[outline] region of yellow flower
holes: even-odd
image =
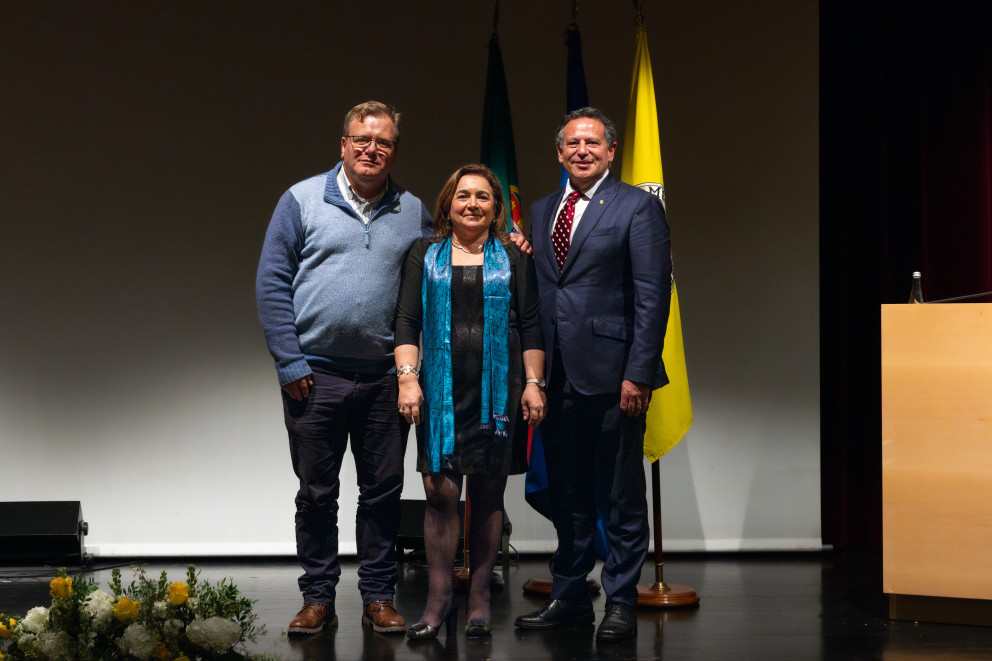
[[[4,622],[0,619],[0,639],[10,639],[12,635],[12,630],[15,624],[13,619],[10,619],[9,624]]]
[[[72,579],[67,577],[55,577],[50,583],[50,595],[54,598],[60,598],[65,599],[72,595]]]
[[[140,610],[140,603],[133,601],[127,597],[121,597],[112,607],[113,613],[119,621],[126,624],[137,620]]]
[[[169,584],[169,601],[174,606],[180,606],[186,603],[189,593],[189,588],[185,583],[179,582]]]
[[[155,649],[153,654],[153,658],[157,661],[169,661],[171,656],[169,651],[167,647],[164,643],[160,643]]]

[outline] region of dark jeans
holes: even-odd
[[[340,575],[338,552],[338,500],[340,489],[339,475],[349,436],[355,462],[359,492],[356,520],[356,541],[360,564],[358,585],[365,604],[382,599],[392,599],[397,576],[397,563],[392,550],[399,524],[405,448],[409,427],[397,411],[397,383],[395,375],[342,374],[314,366],[313,371],[314,386],[307,401],[295,401],[283,393],[285,419],[294,469],[301,482],[296,499],[296,537],[298,559],[305,573],[298,579],[305,603],[334,604],[335,591]]]
[[[552,517],[558,536],[558,549],[552,565],[553,587],[551,598],[589,601],[586,575],[595,567],[596,491],[606,492],[609,516],[606,532],[609,553],[600,575],[607,601],[623,603],[636,608],[638,579],[648,550],[649,533],[643,464],[644,415],[629,418],[619,409],[619,392],[603,395],[582,395],[574,390],[562,370],[560,356],[555,356],[551,380],[548,385],[548,415],[540,427],[547,467]]]

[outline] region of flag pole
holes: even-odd
[[[563,33],[563,45],[567,48],[566,73],[566,113],[589,105],[584,70],[582,63],[578,23],[578,0],[572,0],[570,25]],[[523,585],[524,592],[539,595],[551,595],[554,581],[537,578],[529,578]],[[547,490],[547,482],[543,459],[543,446],[538,444],[529,447],[540,453],[540,468],[536,469],[532,461],[528,471],[528,488],[533,475],[536,483],[544,482],[544,489]],[[587,586],[592,597],[601,593],[599,581],[587,576]],[[550,514],[545,505],[534,504],[528,496],[527,501],[539,512],[550,519]],[[568,174],[562,167],[561,172],[560,185],[564,188]],[[532,434],[532,439],[536,444],[539,432]]]
[[[463,561],[462,568],[453,570],[453,576],[455,583],[455,589],[467,589],[470,576],[470,550],[469,543],[470,537],[471,509],[470,500],[467,488],[467,480],[463,479],[462,484],[464,485],[465,499],[463,529],[463,548],[462,553]],[[490,42],[498,41],[499,0],[494,0],[493,27]]]
[[[465,500],[463,530],[463,548],[462,552],[463,560],[462,568],[453,570],[453,576],[456,588],[466,588],[470,577],[470,551],[469,547],[471,515],[470,499],[466,485],[465,492]],[[495,0],[494,4],[493,21],[493,27],[490,39],[490,44],[498,39],[499,0]],[[463,485],[467,482],[463,479]]]
[[[655,582],[648,586],[638,585],[638,605],[657,608],[678,607],[698,605],[699,597],[695,590],[687,586],[666,583],[664,579],[663,543],[659,457],[654,456],[651,466]],[[642,12],[643,0],[632,0],[635,12],[634,24],[636,32],[643,33],[643,17]],[[654,106],[652,81],[651,86],[651,105]],[[645,52],[648,70],[650,72],[650,61]],[[625,149],[633,149],[634,144],[625,144]],[[629,110],[628,121],[633,118],[633,110]],[[636,180],[628,182],[636,185],[641,182]],[[657,174],[661,180],[660,168]],[[657,182],[663,185],[662,180]],[[661,158],[659,153],[656,158]],[[639,53],[635,59],[640,57]]]
[[[652,496],[654,540],[655,582],[648,587],[637,585],[639,606],[662,608],[698,605],[700,599],[695,590],[688,586],[673,584],[667,584],[664,580],[663,566],[662,523],[660,504],[660,479],[659,460],[651,463],[652,471]]]
[[[483,122],[483,140],[480,161],[490,167],[501,181],[506,180],[504,194],[506,206],[508,229],[514,226],[514,207],[519,207],[519,193],[516,189],[516,170],[509,116],[509,106],[501,55],[498,55],[498,75],[492,70],[487,70],[486,92]],[[471,504],[467,486],[467,478],[463,481],[465,496],[464,522],[463,565],[461,569],[453,570],[454,588],[458,590],[467,588],[470,577],[470,556]],[[493,148],[488,139],[494,131],[490,123],[498,112],[492,106],[505,104],[505,112],[500,115],[496,133],[509,136],[510,142],[509,148],[503,147],[497,156],[500,161],[498,167],[487,155],[492,156]],[[495,0],[492,21],[492,31],[489,42],[490,58],[490,69],[492,69],[493,49],[498,53],[499,0]],[[493,571],[491,575],[491,585],[496,588],[503,586],[503,577]],[[492,76],[499,78],[497,87],[501,87],[499,95],[494,95],[492,88]]]
[[[470,552],[469,548],[471,513],[471,508],[467,488],[465,488],[465,499],[463,529],[463,537],[462,568],[453,570],[453,575],[456,589],[467,589],[470,576]],[[464,477],[461,484],[465,485]]]

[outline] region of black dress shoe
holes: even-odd
[[[548,601],[541,610],[516,618],[515,627],[529,629],[550,629],[581,625],[592,624],[596,619],[590,603],[565,600],[554,599]]]
[[[606,605],[606,612],[596,634],[596,641],[615,641],[624,640],[635,636],[637,631],[636,612],[632,607],[619,603],[611,603]]]

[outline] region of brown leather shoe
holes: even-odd
[[[290,623],[288,629],[288,634],[315,634],[327,627],[337,626],[338,621],[333,607],[310,603],[303,606]]]
[[[405,620],[396,610],[392,600],[379,600],[371,603],[364,607],[362,621],[363,625],[370,624],[375,632],[385,633],[402,632],[405,630]]]

